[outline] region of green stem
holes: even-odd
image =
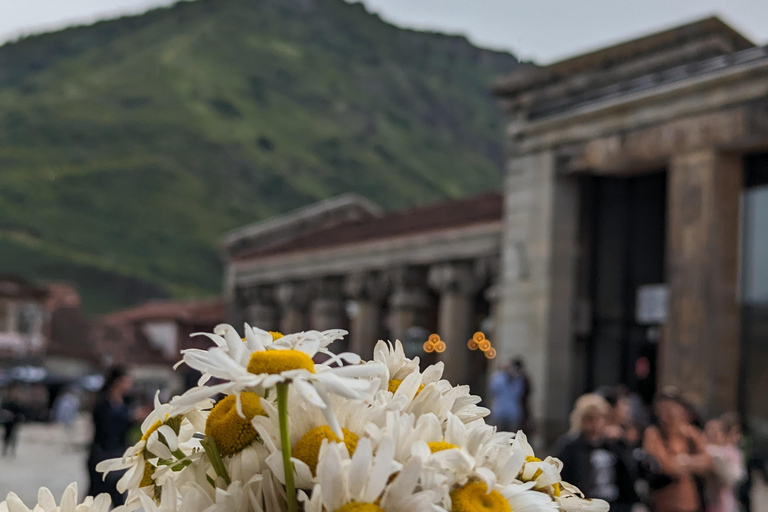
[[[212,466],[217,475],[222,478],[228,487],[231,483],[231,479],[220,455],[215,440],[211,437],[206,437],[201,443],[206,453],[212,464]]]
[[[282,455],[286,486],[286,492],[289,508],[289,512],[298,512],[298,507],[294,479],[293,469],[291,461],[291,446],[289,434],[288,413],[288,384],[284,382],[276,384],[277,392],[277,398]]]

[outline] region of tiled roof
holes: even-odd
[[[233,255],[233,260],[244,260],[285,253],[353,244],[443,230],[501,221],[503,210],[503,196],[499,191],[469,198],[449,201],[422,207],[388,213],[380,217],[349,222],[318,230],[270,247],[252,250]]]
[[[174,320],[181,323],[212,324],[223,322],[226,316],[226,305],[222,298],[204,301],[171,301],[161,300],[151,301],[132,308],[107,315],[103,320],[107,323],[120,323],[155,320]]]

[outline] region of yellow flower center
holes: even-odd
[[[258,375],[263,374],[279,374],[286,371],[300,369],[305,369],[314,374],[314,363],[310,357],[303,352],[296,350],[268,350],[266,351],[256,351],[250,357],[247,369],[250,373]]]
[[[432,453],[435,453],[441,451],[450,449],[459,448],[458,446],[453,444],[442,441],[436,442],[429,442],[428,445]]]
[[[162,426],[163,422],[159,420],[156,421],[156,422],[152,424],[142,436],[140,441],[144,441],[146,442],[148,440],[152,433],[156,431]]]
[[[532,463],[541,462],[541,459],[534,456],[526,456],[526,463]],[[542,469],[539,468],[528,481],[533,481],[537,479],[543,472]]]
[[[320,426],[310,430],[300,438],[293,450],[293,456],[307,464],[314,475],[318,462],[319,453],[323,440],[327,439],[332,442],[343,442],[333,432],[329,426]],[[358,440],[358,436],[354,433],[346,429],[342,428],[342,432],[344,437],[343,441],[347,449],[350,456],[354,454]]]
[[[559,483],[555,483],[551,486],[553,487],[554,496],[559,497],[560,497],[561,493],[561,487]]]
[[[153,465],[148,462],[145,462],[144,467],[143,476],[141,481],[139,487],[144,487],[154,485],[153,475],[154,475],[156,469]]]
[[[272,340],[275,341],[285,336],[281,333],[276,331],[269,331],[269,333],[272,337]]]
[[[206,422],[205,435],[213,438],[221,455],[232,455],[238,453],[255,441],[259,437],[251,422],[256,415],[267,415],[260,404],[259,396],[250,392],[241,392],[240,397],[244,419],[237,412],[235,395],[229,395],[217,403],[210,412]]]
[[[511,508],[507,500],[497,491],[493,490],[488,494],[486,484],[480,481],[472,481],[451,492],[452,507],[450,512],[511,512]]]
[[[385,512],[382,508],[377,505],[373,503],[357,502],[350,502],[337,509],[335,512]]]
[[[497,491],[488,492],[488,489],[483,482],[477,481],[463,485],[451,493],[451,512],[513,512],[506,498]]]
[[[392,379],[388,381],[388,391],[394,394],[399,388],[403,381],[399,379]],[[425,385],[421,384],[418,389],[415,396],[417,396],[424,389]]]

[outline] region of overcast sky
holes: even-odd
[[[385,19],[398,25],[465,34],[478,46],[509,50],[521,57],[544,63],[713,14],[717,14],[759,44],[768,44],[768,0],[363,0],[366,5]],[[74,24],[89,23],[101,18],[141,12],[151,6],[171,4],[173,0],[0,0],[0,43],[24,34],[35,33]]]

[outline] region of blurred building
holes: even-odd
[[[768,308],[768,48],[760,48],[717,18],[710,18],[542,67],[529,67],[500,80],[494,88],[509,114],[507,134],[510,151],[505,188],[505,204],[500,355],[526,354],[537,384],[535,406],[551,432],[564,424],[573,395],[598,385],[624,382],[635,386],[651,376],[658,385],[678,386],[706,416],[740,408],[755,428],[768,432],[768,402],[761,393],[768,384]]]
[[[117,364],[128,366],[134,379],[136,392],[145,396],[153,396],[156,390],[179,391],[187,385],[185,378],[187,370],[185,366],[174,372],[172,367],[180,358],[179,351],[189,348],[209,348],[212,342],[206,337],[189,337],[194,332],[213,332],[214,327],[225,320],[226,306],[220,299],[199,301],[173,301],[165,300],[151,301],[144,304],[107,315],[93,322],[90,338],[92,350],[98,354],[102,368]]]
[[[0,361],[4,367],[37,362],[45,355],[48,343],[45,329],[46,325],[45,304],[48,294],[47,288],[33,283],[17,276],[3,275],[0,279]]]
[[[369,357],[376,338],[403,339],[412,355],[425,356],[420,347],[429,332],[440,333],[448,349],[438,357],[446,363],[446,378],[482,389],[487,361],[466,342],[478,328],[488,334],[502,361],[522,354],[534,383],[533,407],[544,439],[565,431],[573,398],[600,385],[624,383],[650,398],[658,386],[675,385],[707,415],[739,408],[755,428],[768,430],[768,402],[760,395],[768,381],[768,262],[768,186],[768,49],[758,47],[715,17],[544,66],[526,65],[493,86],[509,116],[507,131],[509,156],[503,195],[493,194],[388,214],[361,198],[347,195],[229,233],[224,240],[226,259],[225,293],[234,321],[246,320],[263,328],[289,331],[349,327],[349,348]]]
[[[225,294],[232,307],[231,315],[236,322],[244,320],[265,329],[292,332],[308,329],[347,328],[350,332],[348,347],[336,346],[337,350],[348,349],[370,358],[377,339],[402,339],[410,356],[420,355],[433,362],[437,354],[423,354],[422,345],[432,331],[440,333],[451,349],[438,356],[446,363],[445,375],[454,381],[473,384],[478,392],[482,390],[487,359],[479,352],[465,351],[467,341],[475,330],[486,327],[495,299],[493,284],[497,277],[501,246],[503,195],[494,193],[477,197],[385,214],[377,206],[357,196],[347,195],[319,203],[278,218],[256,224],[228,234],[224,242],[227,253]]]

